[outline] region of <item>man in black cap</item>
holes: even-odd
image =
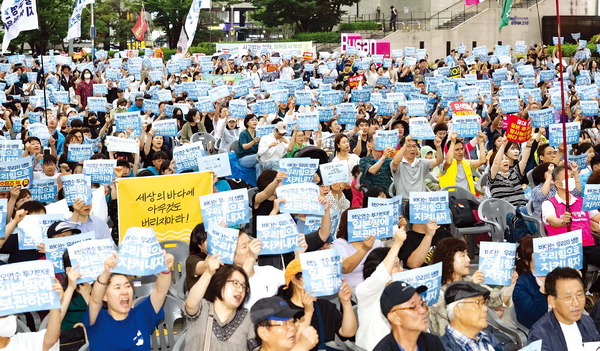
[[[444,349],[439,337],[424,331],[429,328],[427,304],[420,295],[428,289],[424,286],[420,286],[416,289],[404,282],[396,281],[387,286],[382,293],[380,300],[381,311],[388,319],[392,328],[392,332],[385,337],[375,346],[374,351],[412,351],[416,350],[423,351],[435,350],[436,351]]]
[[[67,237],[76,234],[80,234],[81,230],[72,227],[65,221],[57,221],[50,226],[47,231],[47,238],[58,238]]]
[[[460,281],[449,284],[444,295],[450,324],[446,328],[445,334],[441,339],[447,351],[460,351],[464,350],[475,351],[488,351],[492,349],[498,351],[504,350],[502,344],[492,335],[482,330],[488,326],[487,319],[488,308],[487,303],[490,294],[489,290],[471,282],[464,281]]]
[[[291,309],[287,303],[281,298],[277,296],[267,298],[263,298],[257,301],[251,308],[251,319],[255,327],[255,333],[260,339],[262,343],[260,350],[277,351],[288,351],[292,350],[297,351],[304,350],[308,351],[312,349],[317,345],[319,338],[315,329],[310,326],[310,319],[307,324],[301,323],[297,325],[293,317],[297,314],[297,311]]]

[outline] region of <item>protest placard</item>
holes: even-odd
[[[549,237],[533,238],[534,276],[545,276],[557,267],[568,267],[576,269],[581,269],[583,260],[582,245],[582,233],[581,229]]]
[[[525,347],[520,349],[519,351],[542,351],[542,344],[543,340],[539,339],[541,340],[537,340],[530,343]],[[598,349],[594,348],[589,351],[595,351]],[[588,351],[589,350],[585,349],[585,342],[584,344],[584,351]],[[600,343],[599,345],[596,346],[600,346]]]
[[[178,135],[178,127],[176,119],[165,119],[152,122],[152,128],[156,131],[155,135],[159,136],[168,137],[174,137]]]
[[[426,101],[422,100],[413,100],[411,101],[407,101],[406,104],[407,111],[407,115],[412,117],[413,116],[417,117],[422,116],[426,116],[427,114]]]
[[[48,147],[49,145],[50,134],[47,126],[41,123],[33,123],[26,127],[30,136],[34,136],[39,138],[43,147]]]
[[[74,174],[72,175],[61,175],[61,180],[63,188],[65,198],[69,206],[72,206],[74,202],[78,199],[84,200],[85,205],[90,205],[92,197],[91,190],[91,179],[87,176],[83,174]]]
[[[582,210],[585,211],[597,210],[600,209],[600,184],[586,184],[584,192],[583,201],[583,206]]]
[[[238,100],[230,100],[229,105],[230,115],[234,117],[241,118],[245,118],[247,113],[247,105],[246,100],[240,99],[236,99]]]
[[[274,99],[270,98],[268,99],[260,100],[256,101],[253,111],[258,116],[264,115],[262,114],[276,113],[278,107],[277,103]]]
[[[520,112],[520,105],[518,97],[514,96],[502,96],[502,93],[500,97],[499,95],[499,105],[502,110],[503,113],[516,113]]]
[[[523,119],[515,115],[508,115],[507,126],[505,134],[508,140],[512,142],[521,143],[525,142],[530,139],[532,130],[531,124],[531,120]]]
[[[334,116],[334,110],[333,106],[318,106],[317,109],[317,113],[319,120],[319,122],[324,122],[329,120],[333,118]]]
[[[56,178],[45,179],[33,180],[29,188],[33,200],[38,201],[44,203],[55,202],[58,190],[57,182]]]
[[[353,125],[356,121],[358,111],[353,103],[342,103],[337,106],[336,110],[338,118],[338,123],[342,125]]]
[[[85,160],[89,160],[93,154],[93,144],[68,144],[68,152],[67,161],[72,162],[81,162]]]
[[[89,176],[92,183],[107,184],[111,184],[115,177],[114,169],[115,169],[117,161],[115,160],[102,160],[85,160],[83,163],[83,173],[87,176]]]
[[[7,209],[8,200],[6,199],[0,199],[0,237],[5,237],[5,236],[7,217],[8,207]]]
[[[47,239],[47,229],[55,222],[64,220],[64,216],[59,214],[46,214],[42,215],[26,215],[18,225],[18,236],[19,250],[34,250],[38,249],[38,245]]]
[[[313,130],[319,130],[320,126],[319,119],[317,112],[310,112],[298,113],[297,118],[298,131]]]
[[[409,119],[409,133],[413,139],[418,140],[431,140],[435,139],[435,134],[434,134],[430,124],[426,117],[414,117]]]
[[[213,222],[208,222],[207,235],[207,250],[210,255],[219,255],[219,259],[225,264],[234,264],[234,260],[239,232],[239,230],[225,227]]]
[[[112,152],[127,152],[135,154],[139,154],[139,142],[136,140],[117,137],[111,136],[106,136],[105,143],[106,143],[107,151]]]
[[[454,116],[452,122],[452,130],[456,133],[459,138],[474,138],[478,136],[479,132],[481,132],[481,127],[478,116],[462,116]]]
[[[347,218],[348,234],[348,242],[352,242],[365,240],[369,236],[373,235],[379,239],[388,238],[393,236],[393,225],[395,224],[393,217],[394,209],[392,205],[371,208],[357,209],[349,210]]]
[[[350,182],[350,178],[348,168],[348,164],[346,160],[331,162],[330,163],[322,164],[319,167],[321,172],[321,176],[323,181],[323,185],[328,186],[337,183],[341,182],[346,183]]]
[[[528,114],[532,122],[533,129],[534,128],[546,127],[555,122],[554,112],[552,108],[545,108],[538,110],[528,110]]]
[[[285,213],[271,216],[256,216],[257,228],[257,238],[261,240],[263,247],[260,253],[261,255],[284,254],[294,251],[297,247],[299,234],[295,223],[290,214]]]
[[[255,136],[259,138],[273,133],[275,126],[271,124],[266,124],[262,125],[257,125],[255,131]]]
[[[511,278],[514,270],[517,244],[505,242],[480,242],[479,266],[479,270],[483,272],[485,276],[484,284],[506,286],[511,285]]]
[[[318,95],[318,99],[321,103],[324,106],[337,105],[342,104],[342,100],[343,96],[339,91],[323,91],[325,92],[320,92]]]
[[[198,197],[204,195],[212,193],[213,185],[212,175],[207,172],[195,172],[175,175],[164,175],[159,177],[121,178],[117,186],[118,200],[119,229],[119,233],[124,234],[129,227],[152,227],[160,241],[169,240],[176,240],[189,241],[191,231],[196,224],[202,222],[201,212]]]
[[[197,162],[199,172],[213,171],[217,177],[227,177],[232,175],[231,165],[230,164],[228,154],[224,153],[220,153],[220,154],[198,157]]]
[[[563,130],[562,123],[554,123],[549,125],[549,144],[555,147],[563,143]],[[567,122],[566,125],[566,131],[567,137],[566,144],[576,144],[579,142],[580,130],[581,127],[580,122]]]
[[[183,171],[196,169],[198,166],[198,158],[199,158],[205,155],[203,145],[201,141],[191,143],[187,143],[180,146],[176,146],[173,150],[173,158],[175,161],[176,169],[175,169],[177,173],[181,173]]]
[[[81,273],[81,278],[76,279],[78,284],[95,281],[104,270],[104,262],[106,258],[112,255],[115,251],[115,246],[112,239],[95,239],[78,242],[67,247],[69,258],[73,267],[78,266],[77,270]]]
[[[296,223],[300,233],[305,234],[305,235],[319,230],[321,226],[322,218],[321,216],[307,216],[303,224],[301,220]]]
[[[296,105],[302,106],[303,105],[311,105],[312,103],[312,92],[307,90],[299,90],[295,91],[294,96],[296,101]]]
[[[33,165],[33,157],[29,156],[21,158],[12,161],[4,162],[0,162],[0,191],[9,191],[14,186],[19,185],[26,188],[30,185],[32,179]]]
[[[300,253],[300,262],[302,270],[302,277],[304,284],[304,290],[307,292],[312,291],[311,296],[317,297],[333,295],[339,292],[342,284],[342,260],[340,252],[336,249],[328,249],[311,252]]]
[[[402,271],[403,272],[394,273],[392,276],[393,281],[400,281],[408,284],[415,288],[421,286],[425,286],[428,288],[423,297],[424,301],[430,306],[437,302],[439,298],[442,284],[441,280],[442,276],[442,262],[441,262],[424,267]]]
[[[279,171],[287,173],[287,177],[282,180],[282,185],[302,183],[309,183],[313,182],[313,178],[319,166],[319,159],[303,158],[284,158],[279,160]]]
[[[92,85],[93,90],[92,95],[97,96],[106,96],[108,93],[108,85],[106,84],[102,84],[96,83]]]
[[[54,273],[61,273],[65,272],[64,264],[63,259],[63,255],[66,249],[76,243],[84,241],[92,240],[96,237],[94,232],[88,232],[86,233],[76,234],[69,236],[65,237],[45,239],[44,242],[46,254],[46,259],[52,262],[54,266]]]
[[[205,223],[211,222],[217,224],[221,223],[230,226],[249,223],[250,219],[250,211],[248,193],[245,189],[239,189],[204,195],[199,197],[200,204],[200,208],[202,212],[202,218]]]
[[[410,192],[409,201],[410,223],[417,224],[426,224],[432,220],[439,224],[449,224],[451,220],[450,212],[448,202],[448,191],[437,191],[435,192]]]
[[[396,149],[398,147],[399,139],[398,130],[377,130],[375,136],[375,150],[384,150],[389,147]]]
[[[402,207],[402,195],[397,195],[391,198],[368,197],[368,208],[378,208],[384,206],[393,206],[392,220],[392,224],[396,224],[400,217],[402,213],[401,211]]]
[[[0,162],[5,163],[3,162],[8,162],[17,160],[21,158],[23,151],[23,144],[21,140],[11,140],[8,139],[4,140],[0,140]]]
[[[290,184],[277,187],[276,192],[278,198],[285,199],[285,203],[280,203],[280,211],[283,213],[297,214],[320,215],[324,215],[324,205],[318,201],[319,195],[319,186],[313,183],[302,183],[298,184]]]
[[[124,237],[119,246],[117,264],[112,270],[113,273],[140,276],[147,276],[154,275],[169,269],[165,262],[163,251],[152,228],[131,227],[128,228]]]
[[[89,97],[88,96],[87,101],[88,110],[91,111],[98,113],[99,112],[106,112],[107,110],[107,99],[104,97]]]
[[[0,266],[0,298],[2,302],[0,305],[0,316],[4,316],[35,311],[45,311],[55,309],[60,309],[61,303],[60,304],[59,294],[51,289],[55,281],[53,266],[50,261],[39,260],[8,264]]]
[[[593,100],[589,101],[580,101],[580,105],[581,111],[583,116],[598,116],[598,111],[599,107],[598,102],[597,100]]]
[[[586,153],[579,155],[567,155],[569,163],[574,161],[577,165],[579,170],[585,169],[587,166],[588,154],[586,151]]]
[[[159,109],[159,105],[160,101],[157,100],[145,99],[143,101],[142,107],[142,111],[144,112],[148,112],[156,114],[160,113]]]

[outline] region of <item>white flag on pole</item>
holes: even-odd
[[[200,8],[206,8],[210,9],[212,5],[210,0],[194,0],[191,6],[187,16],[179,38],[177,46],[178,52],[186,53],[191,45],[196,31],[200,13]]]
[[[2,46],[2,52],[5,52],[8,48],[10,41],[18,36],[21,31],[38,29],[38,17],[36,4],[36,0],[4,0],[1,7],[2,15],[2,21],[4,25],[4,36]]]
[[[89,4],[93,4],[96,0],[76,0],[73,12],[69,19],[69,23],[68,32],[65,40],[69,40],[79,38],[81,35],[81,20],[82,10]]]

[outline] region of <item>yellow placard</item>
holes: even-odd
[[[213,186],[211,173],[207,172],[134,178],[120,178],[117,187],[118,199],[119,233],[121,241],[129,227],[152,227],[159,241],[172,240],[179,240],[189,242],[190,233],[196,225],[202,221],[198,197],[212,193]]]

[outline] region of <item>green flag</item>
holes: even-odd
[[[505,26],[508,25],[509,21],[510,12],[513,0],[504,0],[500,22],[499,30],[501,33],[501,29]]]

